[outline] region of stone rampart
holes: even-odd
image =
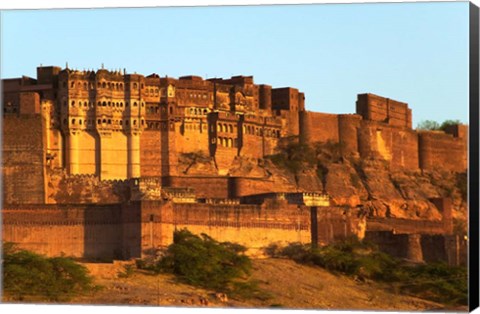
[[[466,159],[467,152],[467,148],[465,145],[465,139],[460,138],[456,138],[449,134],[439,131],[426,131],[418,133],[419,139],[419,159],[420,167],[425,170],[431,170],[438,169],[440,164],[443,170],[462,172],[466,171],[467,167]]]
[[[3,177],[3,201],[8,204],[19,203],[45,203],[45,166],[46,162],[45,139],[45,126],[44,121],[40,115],[4,116],[3,121],[2,173]]]
[[[315,112],[305,111],[301,111],[300,114],[300,139],[303,143],[326,142],[330,141],[335,143],[339,143],[339,115],[335,114],[328,114]]]

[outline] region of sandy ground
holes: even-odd
[[[89,304],[127,305],[208,307],[272,308],[323,309],[405,310],[413,310],[418,311],[446,309],[440,304],[408,296],[396,294],[387,287],[376,283],[359,282],[347,277],[332,274],[320,268],[300,265],[290,260],[280,259],[253,260],[252,279],[258,280],[260,288],[268,292],[270,298],[261,300],[259,299],[241,300],[227,296],[219,295],[214,292],[180,283],[171,275],[154,275],[141,271],[137,271],[128,278],[106,278],[96,277],[95,283],[103,287],[94,293],[74,299],[72,303]]]

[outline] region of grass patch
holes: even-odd
[[[370,280],[387,283],[397,291],[403,293],[449,305],[468,305],[467,269],[463,267],[452,267],[442,263],[415,265],[407,264],[402,261],[380,251],[374,245],[354,239],[350,239],[342,242],[314,249],[309,245],[293,243],[281,249],[274,245],[267,248],[266,252],[275,257],[287,257],[299,263],[318,266],[326,269],[334,273],[343,274],[363,280]]]
[[[93,288],[91,279],[86,268],[70,259],[65,257],[60,257],[48,258],[26,250],[19,249],[14,245],[6,242],[3,246],[3,258],[2,262],[3,274],[3,287],[6,298],[15,301],[38,301],[65,302],[69,300],[74,296],[91,291]]]

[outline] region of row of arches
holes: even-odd
[[[204,115],[208,114],[208,109],[204,108],[189,108],[184,110],[186,114],[195,115]]]
[[[265,129],[258,127],[248,125],[244,125],[243,128],[243,133],[246,134],[254,135],[259,136],[264,136],[264,133],[266,137],[280,138],[280,130],[271,129],[267,128]]]
[[[123,91],[125,86],[124,83],[120,82],[111,82],[101,81],[103,82],[98,81],[97,84],[97,88],[108,89],[112,90]],[[92,83],[88,83],[84,81],[77,81],[71,80],[70,83],[70,88],[82,88],[87,91],[88,87],[92,90],[94,89],[94,84]],[[154,94],[158,96],[159,91],[156,89],[151,88],[147,90],[147,93],[151,93],[153,96]],[[131,85],[133,89],[138,89],[138,83],[134,82]],[[67,87],[67,83],[65,80],[63,83],[63,87],[65,88]],[[143,89],[145,84],[141,84],[141,88]]]
[[[186,131],[187,130],[198,130],[200,131],[208,129],[206,124],[201,124],[185,123],[184,127]]]
[[[121,108],[124,107],[124,102],[98,101],[97,104],[98,107],[107,107],[105,106],[112,107],[117,107]],[[78,103],[74,100],[73,99],[70,103],[71,106],[74,107],[78,105],[78,107],[93,107],[93,103],[89,101],[78,101]],[[133,101],[132,106],[134,107],[138,107],[138,103]],[[125,107],[129,107],[129,101],[125,102]],[[144,102],[141,102],[141,107],[144,107]],[[66,106],[67,102],[65,100],[64,102],[64,106]]]
[[[167,123],[163,122],[147,122],[147,127],[148,129],[167,130]]]
[[[147,89],[146,90],[146,95],[149,96],[159,96],[159,89],[157,88],[149,88]]]
[[[229,124],[224,124],[218,123],[217,126],[217,132],[230,133],[234,133],[234,129],[236,129],[233,125]]]
[[[109,119],[103,118],[105,119],[97,119],[97,125],[106,125],[104,124],[111,125],[117,125],[124,126],[122,125],[129,126],[130,124],[130,120],[126,119],[127,120],[121,120],[123,119],[115,120]],[[72,118],[70,121],[72,126],[73,125],[93,125],[95,120],[93,119],[88,119],[82,120],[81,118],[77,120],[76,118]],[[132,125],[135,126],[137,125],[137,121],[138,120],[134,119],[132,121]],[[140,125],[142,126],[146,123],[145,122],[142,118],[140,121]],[[62,121],[66,125],[68,122],[67,118]]]
[[[218,145],[225,147],[232,148],[232,147],[237,148],[238,146],[238,141],[235,137],[235,139],[232,138],[218,137]]]

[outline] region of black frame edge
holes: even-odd
[[[469,119],[469,182],[469,259],[468,263],[469,279],[469,310],[472,311],[479,306],[479,243],[479,224],[480,220],[479,215],[479,8],[474,4],[470,2],[469,11],[469,65],[470,69],[469,86],[469,100],[470,104]]]

